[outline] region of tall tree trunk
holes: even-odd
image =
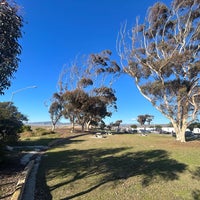
[[[184,125],[179,124],[177,125],[176,123],[172,122],[175,132],[176,136],[176,140],[182,142],[186,142],[185,136],[185,132],[187,128],[187,126],[184,122]]]
[[[82,130],[81,128],[82,132],[84,132],[84,128],[85,124],[83,123],[81,126]]]
[[[71,132],[74,133],[75,129],[75,122],[74,121],[75,119],[73,115],[71,122],[72,126],[72,128]]]
[[[186,142],[185,134],[186,128],[182,128],[180,131],[180,141],[182,142]]]
[[[90,121],[86,123],[86,131],[89,131]]]
[[[52,125],[51,131],[54,131],[55,129],[55,124],[53,122]]]
[[[186,142],[185,135],[186,128],[181,127],[183,128],[179,129],[179,132],[177,134],[178,138],[177,136],[177,140],[179,140],[181,142]]]

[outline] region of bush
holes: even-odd
[[[32,130],[30,125],[23,125],[20,130],[20,132],[32,132]]]
[[[51,134],[54,134],[55,132],[42,128],[36,128],[30,131],[25,131],[20,133],[20,137],[23,138],[38,137]]]
[[[12,144],[18,140],[19,139],[19,135],[18,132],[20,129],[22,125],[20,122],[12,120],[13,119],[0,119],[0,141],[3,143],[8,144]]]
[[[19,134],[18,134],[21,129],[23,125],[23,121],[28,119],[23,115],[22,115],[12,103],[6,102],[0,102],[0,143],[3,144],[12,144],[18,140],[19,138]]]
[[[44,128],[38,127],[40,128],[36,128],[34,131],[33,135],[36,136],[40,136],[52,134],[56,133],[50,130],[48,130]]]

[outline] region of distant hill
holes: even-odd
[[[25,123],[26,125],[39,126],[51,126],[51,121],[45,121],[43,122],[31,122]],[[59,122],[56,124],[57,126],[62,125],[68,125],[71,123],[65,123]]]

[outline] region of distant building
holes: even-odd
[[[193,131],[193,133],[198,134],[200,134],[200,128],[194,128]]]

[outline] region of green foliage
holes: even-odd
[[[21,53],[21,47],[18,42],[17,40],[22,36],[21,30],[22,26],[22,18],[18,13],[18,9],[17,5],[15,5],[11,6],[8,2],[4,0],[0,0],[0,53],[0,94],[4,94],[3,90],[7,89],[10,85],[10,79],[13,78],[13,73],[17,71],[19,59],[17,56]]]
[[[52,104],[50,106],[49,111],[51,120],[53,127],[53,131],[55,128],[55,126],[58,121],[59,121],[63,114],[63,108],[62,103],[63,105],[62,95],[61,95],[57,93],[56,92],[53,96]]]
[[[156,130],[157,131],[161,131],[162,130],[162,126],[161,125],[157,125],[155,126]]]
[[[25,140],[29,140],[33,137],[40,137],[49,135],[54,134],[55,134],[55,132],[45,128],[39,127],[37,128],[33,128],[33,130],[31,129],[26,129],[22,132],[20,132],[20,140],[25,139]]]
[[[106,126],[105,122],[103,121],[101,121],[99,125],[101,130],[104,130]]]
[[[72,124],[77,123],[83,127],[87,122],[89,124],[94,123],[98,123],[103,119],[106,117],[110,117],[112,113],[109,110],[110,106],[116,108],[116,102],[117,98],[115,96],[114,91],[110,88],[104,87],[100,87],[102,88],[95,88],[91,94],[80,88],[75,89],[70,91],[66,89],[65,93],[55,94],[54,95],[54,100],[50,107],[49,112],[51,114],[52,124],[56,124],[59,119],[63,116],[67,119],[71,119],[70,120]],[[122,121],[118,122],[119,123]]]
[[[154,117],[153,115],[146,114],[144,115],[138,115],[137,120],[140,124],[140,125],[144,125],[146,121],[147,123],[148,121],[149,126]]]
[[[130,128],[137,129],[137,125],[134,124],[130,126],[132,127]]]
[[[111,130],[112,128],[113,127],[118,127],[119,129],[119,127],[122,122],[122,120],[117,120],[113,123],[112,121],[108,126]]]
[[[42,136],[51,134],[55,134],[54,133],[53,131],[46,130],[48,129],[43,128],[39,127],[41,128],[36,128],[33,133],[33,136]]]
[[[27,121],[27,120],[26,116],[25,116],[19,112],[17,108],[11,103],[7,102],[0,102],[0,143],[12,143],[17,141],[19,137],[18,134],[21,129],[23,125],[23,121]]]
[[[30,125],[23,125],[20,130],[20,132],[32,132],[32,130]]]
[[[137,121],[141,124],[139,125],[144,125],[146,121],[146,119],[145,115],[140,115],[137,117]]]

